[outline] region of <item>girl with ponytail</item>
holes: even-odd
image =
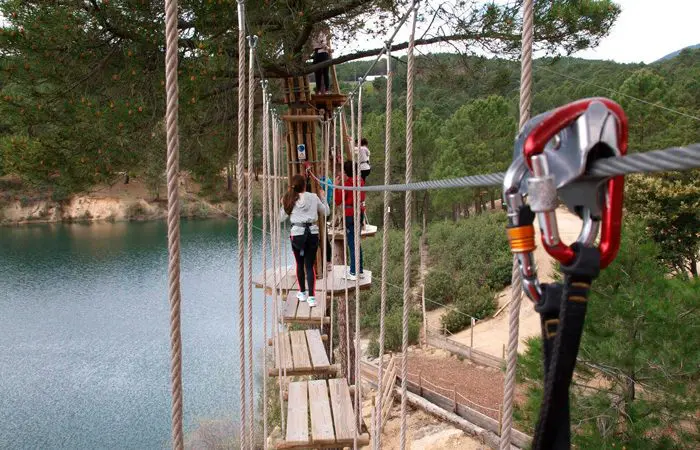
[[[315,276],[314,265],[319,244],[318,215],[328,216],[330,211],[326,199],[306,191],[306,179],[301,175],[296,174],[292,177],[289,188],[283,197],[280,219],[285,221],[288,217],[292,225],[290,233],[292,248],[295,257],[297,278],[299,286],[298,301],[308,301],[309,307],[314,307],[316,303],[315,298]]]

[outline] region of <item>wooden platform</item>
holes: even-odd
[[[306,325],[321,325],[325,323],[330,323],[330,317],[325,315],[327,310],[327,297],[323,291],[317,291],[316,302],[316,306],[312,308],[305,302],[299,302],[296,296],[298,291],[291,291],[287,293],[287,300],[281,303],[282,319],[284,323],[292,323]]]
[[[338,240],[342,241],[345,234],[343,228],[332,228],[328,227],[327,230],[330,239],[334,240]],[[376,235],[378,231],[378,227],[375,225],[366,225],[364,230],[361,230],[360,236],[363,238],[371,237]]]
[[[311,329],[307,330],[281,332],[278,336],[280,345],[280,353],[279,357],[281,361],[277,361],[274,369],[270,369],[268,373],[271,376],[278,376],[281,368],[289,376],[318,375],[335,375],[339,370],[339,366],[330,364],[320,331],[316,329]]]
[[[357,435],[355,418],[350,391],[346,379],[323,380],[303,381],[290,383],[289,388],[287,411],[287,427],[285,439],[277,445],[277,449],[325,448],[348,447],[352,448],[354,439],[357,436],[358,446],[369,445],[369,437],[366,433]]]
[[[257,274],[253,277],[253,282],[257,288],[263,288],[267,290],[280,289],[285,293],[299,289],[296,277],[295,266],[289,266],[278,269],[276,286],[273,280],[273,269],[268,269],[267,280],[263,280],[262,272]],[[323,275],[328,277],[327,286],[322,278],[316,280],[316,286],[319,291],[325,291],[327,296],[331,292],[337,294],[345,291],[346,285],[351,291],[355,286],[355,281],[345,280],[344,275],[348,270],[347,266],[335,265],[332,272],[328,272]],[[359,279],[360,285],[360,289],[370,289],[372,282],[372,271],[364,270],[364,278]]]

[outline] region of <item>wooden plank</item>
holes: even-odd
[[[281,361],[277,367],[289,370],[293,369],[293,363],[291,347],[289,341],[289,337],[288,333],[281,332],[279,335],[280,351],[280,355]]]
[[[291,338],[292,353],[295,371],[302,370],[309,370],[313,369],[310,359],[306,336],[304,331],[293,331],[289,333]]]
[[[327,385],[325,380],[308,381],[309,402],[311,421],[311,431],[313,446],[335,443],[335,436],[333,422],[329,400]]]
[[[309,319],[316,319],[320,321],[325,316],[326,310],[326,293],[322,291],[317,290],[316,294],[317,294],[316,298],[317,304],[314,308],[311,308]]]
[[[320,332],[316,329],[310,329],[305,331],[312,365],[314,369],[327,369],[330,365],[326,351],[322,341]]]
[[[320,115],[283,115],[282,118],[283,120],[291,122],[310,122],[321,121],[324,117]]]
[[[348,385],[346,379],[333,379],[328,380],[335,428],[336,432],[336,441],[339,443],[351,443],[356,433],[355,419]]]
[[[289,390],[287,414],[287,428],[285,442],[293,445],[304,444],[309,444],[308,411],[308,387],[307,382],[292,382],[289,386]]]
[[[299,302],[296,296],[296,292],[290,292],[287,299],[284,310],[284,315],[283,315],[285,319],[289,318],[292,319],[297,316],[297,310]]]
[[[307,304],[309,303],[305,301],[303,302],[299,302],[299,304],[297,310],[296,317],[299,319],[306,319],[310,318],[312,308]]]

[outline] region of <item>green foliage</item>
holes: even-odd
[[[387,315],[386,322],[385,351],[400,351],[402,347],[402,312],[400,308],[395,308]],[[422,322],[419,314],[411,311],[408,324],[408,340],[410,346],[418,343]]]
[[[659,449],[692,447],[699,437],[693,424],[699,398],[695,386],[700,356],[697,351],[700,334],[697,327],[697,300],[700,296],[700,285],[697,281],[670,277],[658,260],[659,247],[647,238],[643,222],[627,220],[620,252],[615,262],[605,269],[594,283],[576,373],[576,384],[590,385],[596,389],[579,388],[573,389],[572,423],[579,424],[575,428],[574,444],[583,449],[614,448],[642,448]],[[518,415],[530,430],[534,423],[541,394],[541,369],[536,368],[542,352],[533,346],[521,360],[519,371],[528,386],[528,400]]]
[[[445,303],[451,303],[455,298],[455,294],[457,291],[454,276],[450,273],[444,270],[437,269],[429,272],[425,279],[425,296],[429,299],[440,299]],[[437,309],[440,305],[430,301],[426,301],[426,310],[432,310]]]
[[[698,263],[700,252],[700,170],[682,173],[671,173],[653,176],[632,176],[627,179],[625,204],[628,211],[645,221],[648,235],[661,246],[660,258],[670,266],[676,273],[698,277]]]
[[[453,308],[442,316],[441,321],[443,328],[451,333],[455,333],[464,329],[470,326],[472,317],[479,319],[483,319],[492,315],[496,311],[495,292],[485,287],[480,287],[474,284],[473,280],[469,277],[462,277],[458,283],[456,298]]]

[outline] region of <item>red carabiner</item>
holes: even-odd
[[[525,161],[532,172],[531,156],[543,153],[546,145],[553,138],[562,130],[570,125],[582,115],[593,102],[599,102],[605,105],[617,117],[618,147],[621,155],[626,154],[628,143],[628,120],[623,110],[617,103],[605,98],[588,98],[571,103],[555,110],[540,122],[531,132],[524,143],[523,152]],[[607,267],[615,258],[619,250],[621,229],[624,185],[624,176],[614,176],[607,182],[607,197],[602,209],[602,223],[599,249],[601,254],[601,268]],[[543,238],[543,246],[549,254],[563,264],[568,264],[572,262],[575,255],[571,247],[561,242],[554,246],[548,246]]]

